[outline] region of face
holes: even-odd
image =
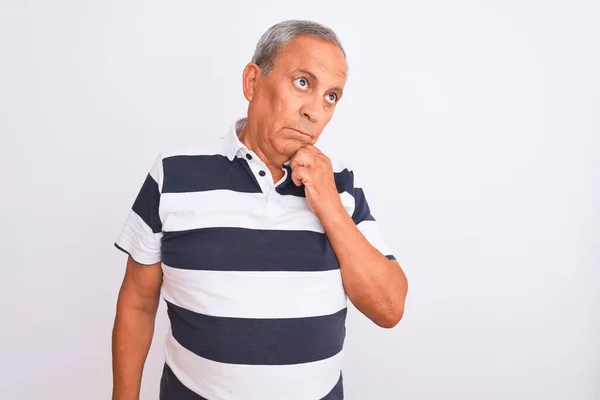
[[[323,129],[332,118],[336,105],[340,101],[347,74],[346,60],[342,51],[335,44],[309,36],[299,36],[277,54],[272,71],[268,76],[262,75],[256,64],[249,64],[244,71],[244,93],[249,102],[248,117],[257,128],[257,134],[262,135],[259,139],[265,142],[277,154],[290,158],[303,146],[316,143]]]

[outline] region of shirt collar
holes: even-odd
[[[231,127],[226,135],[222,137],[224,155],[230,160],[228,161],[233,161],[236,157],[242,153],[246,153],[250,151],[239,139],[238,135],[245,126],[248,118],[241,118],[236,121]],[[289,160],[282,165],[289,166],[290,162]]]
[[[243,150],[248,151],[247,147],[239,140],[238,136],[239,132],[243,129],[247,121],[246,117],[236,121],[229,130],[229,132],[224,136],[222,138],[224,155],[232,162],[242,149]]]

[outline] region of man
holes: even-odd
[[[361,188],[355,184],[353,171],[322,153],[314,146],[342,96],[347,70],[345,54],[336,35],[329,28],[307,21],[287,21],[271,27],[259,40],[252,62],[243,70],[243,92],[249,103],[247,117],[238,121],[227,135],[184,149],[162,153],[146,178],[115,246],[129,254],[125,275],[119,296],[113,335],[113,400],[138,399],[143,366],[151,343],[160,293],[167,303],[170,328],[165,347],[165,362],[159,398],[170,400],[198,399],[219,400],[335,400],[343,398],[341,359],[344,336],[347,298],[378,326],[389,328],[397,325],[403,314],[408,282],[400,266],[385,245]]]

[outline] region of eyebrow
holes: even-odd
[[[303,73],[307,75],[312,79],[318,82],[318,79],[315,74],[310,71],[303,69],[297,69],[296,72],[298,72]],[[331,88],[330,90],[336,91],[340,93],[340,98],[343,93],[343,89],[340,87],[336,87],[338,86]]]

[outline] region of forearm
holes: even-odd
[[[113,332],[112,352],[113,356],[113,400],[138,400],[140,389],[143,369],[152,340],[154,332],[155,320],[158,301],[146,309],[130,305],[120,297],[119,299]]]
[[[372,246],[359,230],[352,219],[342,207],[332,207],[327,214],[320,218],[330,242],[339,261],[344,288],[348,296],[356,308],[378,325],[384,327],[393,327],[401,318],[404,311],[404,303],[407,291],[407,281],[406,276],[397,262],[391,261]]]

